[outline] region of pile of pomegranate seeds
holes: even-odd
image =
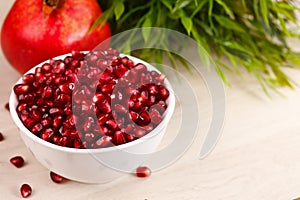
[[[51,60],[40,67],[36,68],[34,73],[30,73],[23,76],[23,83],[14,86],[14,91],[19,102],[16,109],[20,119],[27,128],[34,134],[44,140],[60,146],[76,148],[100,148],[123,144],[137,139],[145,135],[155,128],[162,121],[162,117],[167,107],[166,101],[169,96],[169,91],[164,85],[165,76],[154,71],[149,71],[144,64],[138,63],[136,64],[126,56],[121,57],[117,50],[110,49],[106,51],[94,51],[87,53],[73,52],[62,60]]]

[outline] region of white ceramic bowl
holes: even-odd
[[[45,141],[31,133],[23,124],[17,115],[16,108],[18,102],[13,91],[11,93],[9,101],[11,115],[15,123],[20,131],[20,135],[25,144],[39,162],[49,170],[57,173],[71,180],[87,183],[103,183],[111,181],[130,171],[132,172],[147,159],[146,153],[147,154],[155,151],[161,140],[166,130],[169,121],[173,113],[175,105],[175,97],[171,86],[168,80],[165,80],[165,85],[171,93],[167,101],[168,107],[165,112],[163,120],[158,126],[145,136],[134,141],[118,146],[99,149],[78,149],[59,146]],[[136,63],[142,63],[146,65],[148,70],[160,72],[149,64],[137,58],[131,56],[127,56]],[[30,70],[26,73],[33,73],[35,69],[48,61],[41,63]],[[66,54],[53,59],[61,59],[70,54]],[[22,83],[22,78],[20,78],[16,84]],[[128,155],[138,154],[137,158],[134,156],[132,157]]]

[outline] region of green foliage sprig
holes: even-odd
[[[290,67],[300,66],[300,55],[292,50],[287,43],[287,38],[300,38],[300,34],[293,31],[289,28],[293,24],[295,28],[299,28],[294,12],[299,10],[292,0],[141,0],[137,1],[129,0],[110,0],[112,1],[98,0],[104,12],[95,23],[96,24],[103,20],[108,20],[114,34],[133,28],[148,27],[162,27],[167,28],[181,32],[190,36],[198,42],[208,52],[214,54],[215,67],[223,80],[228,83],[224,70],[235,71],[238,75],[242,66],[251,74],[254,75],[264,89],[269,88],[275,88],[283,86],[293,87],[293,84],[289,77],[285,74],[283,68]],[[170,41],[159,34],[157,37],[151,37],[151,41],[159,41],[168,44]],[[156,61],[161,61],[163,56],[162,52],[156,52],[155,57]],[[145,49],[140,52],[142,58],[148,60],[146,52],[150,50]],[[225,56],[230,62],[230,66],[221,61]],[[169,54],[170,60],[176,65],[174,55]],[[145,42],[149,39],[145,32],[144,37]]]

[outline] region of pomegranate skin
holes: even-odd
[[[111,36],[110,28],[107,22],[100,29],[100,25],[91,31],[91,28],[96,19],[100,16],[102,12],[96,0],[61,0],[61,5],[55,9],[48,15],[43,14],[43,0],[16,0],[13,6],[7,16],[3,24],[1,32],[1,45],[4,55],[10,63],[18,72],[22,74],[39,63],[50,58],[76,50],[91,50],[103,41]],[[103,49],[108,48],[109,42],[103,44]]]

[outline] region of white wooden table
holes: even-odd
[[[191,147],[182,158],[169,167],[155,173],[146,179],[140,179],[131,175],[127,175],[117,180],[107,184],[97,185],[84,184],[70,181],[63,184],[55,184],[49,178],[49,171],[40,165],[31,154],[20,139],[18,130],[12,121],[8,112],[4,109],[4,105],[8,100],[11,88],[20,75],[8,64],[1,51],[0,56],[0,130],[6,138],[0,144],[0,200],[20,199],[19,188],[22,183],[29,183],[33,188],[33,193],[29,199],[89,199],[168,200],[189,200],[193,199],[218,200],[290,200],[300,196],[300,88],[293,90],[281,89],[284,97],[276,95],[269,98],[264,94],[254,79],[246,75],[242,81],[234,75],[228,75],[232,83],[232,88],[226,88],[226,119],[222,136],[213,152],[203,160],[198,159],[199,151],[204,139],[209,122],[206,118],[208,111],[204,110],[202,116],[202,126],[197,137]],[[191,83],[199,93],[203,109],[208,101],[208,97],[201,85],[198,77],[190,76]],[[26,160],[26,165],[18,170],[9,163],[9,159],[16,155],[22,155]],[[0,24],[2,25],[5,16],[14,0],[0,1]],[[287,71],[300,84],[300,70]],[[300,41],[293,41],[294,47],[299,49]]]

